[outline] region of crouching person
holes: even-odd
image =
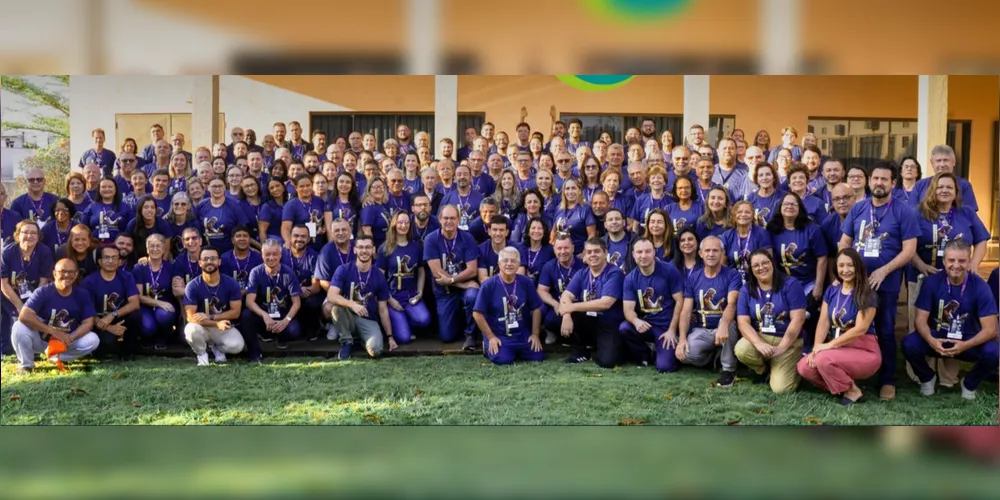
[[[339,266],[334,274],[330,287],[327,302],[324,306],[324,315],[328,315],[335,321],[327,337],[332,340],[340,337],[341,347],[337,357],[342,361],[350,358],[355,335],[360,335],[370,357],[375,358],[382,354],[384,347],[382,335],[379,325],[379,320],[387,333],[390,352],[398,347],[393,336],[393,332],[388,310],[389,288],[382,273],[372,264],[375,250],[372,235],[363,234],[356,237],[354,252],[356,256],[355,262]]]
[[[90,292],[95,309],[94,330],[100,338],[100,346],[95,355],[100,357],[116,355],[123,360],[132,359],[137,352],[142,323],[138,289],[133,275],[121,269],[121,254],[118,248],[109,245],[99,248],[98,256],[100,272],[88,275],[80,286]]]
[[[541,322],[541,300],[531,278],[517,273],[520,263],[520,253],[515,247],[506,247],[499,252],[498,259],[499,273],[485,280],[481,287],[474,307],[473,316],[484,336],[483,350],[485,355],[489,360],[498,365],[511,364],[517,359],[528,361],[543,361],[544,355],[540,336]]]
[[[981,382],[996,375],[998,368],[998,342],[997,335],[998,313],[997,304],[986,283],[971,268],[972,246],[962,238],[947,243],[944,253],[944,272],[938,272],[925,278],[915,304],[915,330],[902,340],[903,353],[919,380],[921,395],[928,396],[934,395],[937,378],[927,362],[925,357],[950,358],[973,363],[973,367],[960,382],[962,397],[967,400],[975,399],[976,391]]]
[[[619,329],[632,361],[642,366],[649,365],[651,356],[647,341],[655,344],[655,366],[658,372],[672,372],[679,369],[675,352],[679,317],[677,303],[683,301],[683,282],[679,271],[671,264],[657,260],[653,243],[644,237],[633,242],[633,256],[636,266],[624,279],[623,292],[623,306],[626,321],[622,322]]]
[[[742,285],[742,278],[739,272],[722,264],[723,248],[722,241],[716,236],[708,236],[701,241],[699,251],[705,266],[695,268],[687,278],[684,290],[684,299],[679,322],[679,338],[676,350],[677,359],[682,363],[700,367],[708,366],[717,359],[721,360],[722,372],[716,383],[718,387],[730,387],[734,384],[737,361],[734,350],[738,337],[736,314],[739,291]]]
[[[242,296],[241,288],[234,278],[221,275],[219,269],[221,262],[219,250],[213,247],[206,247],[201,250],[199,261],[202,273],[186,285],[183,301],[187,323],[184,329],[185,339],[195,353],[198,366],[207,366],[209,362],[207,351],[210,345],[216,363],[226,363],[226,354],[236,354],[242,351],[245,345],[243,336],[235,327],[233,322],[240,317]]]
[[[584,259],[589,267],[576,273],[560,299],[561,335],[568,338],[572,347],[572,355],[565,360],[569,365],[590,360],[590,346],[596,346],[595,363],[600,367],[611,368],[619,364],[622,357],[622,344],[618,329],[624,318],[622,300],[623,273],[617,266],[607,264],[607,244],[597,236],[587,240],[584,246]]]
[[[276,340],[278,350],[287,349],[287,342],[299,339],[302,334],[299,322],[296,318],[301,306],[301,290],[298,278],[293,271],[282,263],[282,245],[275,239],[269,239],[263,244],[261,252],[264,263],[250,271],[245,310],[241,313],[241,327],[245,333],[244,337],[251,363],[263,359],[259,340],[269,341]]]
[[[35,355],[46,351],[51,339],[57,339],[66,345],[66,351],[51,357],[50,361],[69,361],[88,355],[98,347],[100,339],[93,331],[95,312],[90,295],[85,289],[74,287],[78,271],[77,263],[70,259],[61,259],[54,267],[54,283],[43,286],[32,293],[25,303],[12,329],[12,341],[19,365],[18,373],[23,374],[33,371]]]

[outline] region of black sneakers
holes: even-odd
[[[765,368],[765,371],[759,374],[756,374],[753,380],[753,384],[760,385],[769,384],[770,380],[770,370]]]
[[[721,374],[716,383],[717,386],[726,388],[734,386],[735,376],[735,372],[733,371],[724,370]]]
[[[573,355],[566,359],[565,362],[567,364],[576,364],[585,362],[589,361],[589,357],[584,355]]]
[[[475,351],[477,346],[475,341],[474,336],[470,335],[465,337],[465,340],[463,344],[463,350],[468,351]]]

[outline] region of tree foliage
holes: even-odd
[[[44,132],[54,137],[48,145],[39,145],[35,155],[23,160],[23,169],[39,168],[44,172],[46,179],[46,188],[51,192],[62,193],[66,175],[70,172],[70,163],[68,143],[70,135],[70,111],[68,95],[69,87],[69,75],[49,75],[32,77],[8,76],[0,76],[0,85],[5,92],[19,97],[27,105],[22,109],[15,109],[19,113],[28,117],[27,121],[3,121],[0,125],[3,130],[26,130]],[[25,180],[22,178],[17,180],[9,197],[12,199],[26,190]],[[5,110],[14,110],[9,100],[5,100],[4,105]]]

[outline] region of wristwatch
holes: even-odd
[[[113,318],[117,319],[118,317],[118,311],[113,311],[112,316]]]

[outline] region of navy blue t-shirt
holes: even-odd
[[[282,265],[290,268],[295,274],[301,288],[308,288],[311,286],[318,255],[313,249],[307,247],[302,257],[295,257],[289,249],[282,249],[282,254],[281,261]]]
[[[321,281],[332,282],[334,274],[337,268],[341,266],[353,263],[355,259],[353,248],[349,249],[347,254],[341,253],[339,249],[333,241],[325,245],[317,257],[314,272],[314,277]]]
[[[740,291],[737,307],[737,315],[749,317],[753,327],[758,333],[783,338],[790,323],[792,311],[806,308],[806,300],[804,291],[797,279],[785,279],[780,290],[759,290],[757,299],[751,296],[748,285],[744,285]]]
[[[301,289],[298,278],[293,270],[283,263],[276,275],[269,274],[265,265],[261,264],[250,271],[247,294],[256,294],[254,302],[274,319],[281,319],[287,316],[292,306],[292,297],[297,297],[301,295]]]
[[[529,248],[525,248],[521,249],[521,265],[525,267],[526,272],[536,285],[539,283],[540,276],[544,267],[547,263],[555,258],[554,252],[551,245],[540,246],[539,251],[534,251]]]
[[[409,242],[404,246],[397,246],[390,255],[385,255],[385,245],[379,248],[378,254],[377,267],[385,274],[392,297],[402,304],[417,294],[417,272],[424,264],[422,252],[419,242]]]
[[[391,209],[388,204],[381,204],[375,203],[362,208],[360,218],[360,225],[363,227],[370,226],[374,245],[377,247],[384,243],[388,232],[392,214]]]
[[[558,208],[555,212],[553,227],[557,233],[568,233],[574,245],[574,254],[579,254],[583,251],[585,242],[588,237],[587,227],[596,226],[596,219],[588,206],[582,205],[577,205],[571,209]]]
[[[712,278],[705,276],[704,267],[701,267],[687,277],[684,290],[684,297],[693,299],[692,320],[692,327],[712,329],[717,328],[728,304],[728,296],[730,292],[738,292],[742,286],[742,279],[738,272],[726,266],[721,266],[719,274]]]
[[[213,206],[210,199],[205,199],[198,203],[197,211],[204,229],[204,236],[209,244],[223,252],[233,249],[232,238],[232,231],[237,226],[244,226],[248,224],[246,214],[240,207],[237,202],[227,198],[220,207]]]
[[[255,250],[250,249],[247,256],[242,259],[237,258],[234,251],[230,251],[223,254],[221,258],[220,270],[221,274],[234,278],[237,282],[242,290],[246,290],[249,283],[249,274],[251,270],[258,266],[263,264],[263,260],[261,254]]]
[[[624,276],[620,269],[614,266],[606,265],[603,271],[595,277],[588,267],[575,274],[567,289],[575,297],[577,302],[584,302],[609,297],[615,298],[615,302],[610,309],[596,313],[598,321],[606,327],[617,327],[624,319],[622,304],[622,296]]]
[[[915,303],[917,309],[929,312],[928,325],[933,337],[954,340],[969,340],[977,335],[981,329],[980,318],[998,314],[997,302],[987,283],[971,271],[962,285],[951,285],[946,272],[940,272],[927,277],[924,281]]]
[[[857,305],[852,291],[845,295],[842,292],[842,285],[830,286],[825,292],[823,300],[827,306],[830,323],[830,332],[835,337],[856,326],[857,317],[860,311]],[[874,335],[875,331],[874,321],[872,321],[866,333]],[[873,293],[871,302],[868,306],[874,308],[877,304],[877,299]],[[812,334],[808,332],[804,334]]]
[[[573,278],[579,271],[588,267],[579,259],[574,256],[570,268],[564,268],[553,255],[553,259],[543,266],[538,282],[539,285],[548,287],[550,294],[558,301],[563,292],[566,290]]]
[[[870,198],[855,203],[843,222],[841,229],[843,233],[853,237],[853,246],[862,256],[869,274],[891,261],[902,249],[904,241],[919,238],[920,232],[916,212],[902,203],[890,200],[889,204],[874,208]],[[897,292],[901,285],[902,267],[889,274],[881,284],[879,291],[886,292]]]
[[[475,190],[470,190],[469,194],[465,196],[460,195],[457,188],[446,193],[441,200],[438,216],[440,216],[440,210],[447,205],[454,205],[458,207],[459,211],[459,227],[466,230],[468,225],[474,220],[479,217],[480,210],[480,205],[483,199],[483,195],[479,192]]]
[[[95,310],[91,295],[87,290],[80,287],[74,287],[68,297],[60,295],[54,284],[50,283],[34,291],[25,303],[25,307],[34,311],[40,321],[47,325],[61,330],[67,333],[71,333],[79,327],[82,322],[95,316]]]
[[[632,301],[636,303],[636,310],[640,317],[658,329],[667,329],[670,325],[676,305],[673,295],[684,291],[684,283],[680,274],[674,266],[665,262],[655,261],[653,273],[646,277],[638,266],[625,277],[623,287],[623,301]]]
[[[137,264],[132,271],[132,275],[139,290],[142,295],[155,300],[168,300],[172,298],[172,282],[174,275],[174,270],[170,263],[163,261],[158,271],[153,271],[149,264]]]
[[[434,260],[438,260],[444,272],[453,276],[465,271],[468,262],[478,262],[478,249],[475,241],[471,235],[464,231],[458,230],[454,239],[450,240],[446,239],[440,229],[428,235],[424,242],[423,251],[423,258],[426,263]],[[463,290],[450,287],[441,287],[435,280],[434,291],[436,295],[445,295],[451,293],[459,293]]]
[[[139,295],[134,276],[129,272],[118,271],[111,281],[106,281],[100,272],[89,274],[80,285],[91,293],[96,314],[103,316],[118,310],[126,305],[130,297]]]
[[[325,221],[324,216],[326,211],[330,211],[323,200],[315,196],[310,198],[308,204],[297,198],[287,201],[282,208],[282,222],[290,221],[293,225],[300,225],[315,224],[315,231],[310,230],[310,247],[315,250],[319,251],[327,241]]]
[[[27,193],[20,195],[11,202],[9,209],[19,215],[24,220],[33,220],[37,222],[44,222],[50,219],[51,208],[59,198],[54,193],[43,192],[41,199],[37,202],[31,199]]]
[[[699,201],[694,201],[687,210],[684,210],[679,203],[673,203],[667,206],[666,210],[670,218],[675,234],[685,228],[690,226],[694,226],[698,218],[704,214],[705,208],[703,204]]]
[[[102,242],[107,243],[113,242],[121,231],[125,229],[130,219],[127,209],[123,204],[116,208],[112,205],[101,202],[95,202],[89,206],[82,216],[82,222],[91,228],[93,237]]]
[[[38,244],[26,260],[20,247],[17,243],[4,247],[0,256],[0,279],[8,279],[14,291],[23,302],[29,298],[32,292],[40,286],[40,279],[45,278],[51,281],[53,276],[53,270],[54,264],[52,252],[48,247]],[[4,311],[12,315],[16,314],[12,303],[4,298],[2,302]]]
[[[242,289],[236,280],[228,276],[221,275],[219,283],[214,286],[210,286],[204,282],[203,276],[199,275],[186,284],[183,300],[183,306],[196,306],[196,312],[204,314],[219,314],[229,311],[232,302],[238,302],[242,300]]]
[[[978,204],[976,199],[974,190],[970,182],[963,178],[956,176],[961,195],[963,206],[971,208],[974,212],[979,210]],[[930,184],[934,177],[930,176],[921,179],[917,181],[910,195],[911,200],[915,199],[914,206],[919,204],[923,199]]]
[[[771,235],[773,252],[777,265],[782,269],[784,273],[798,280],[806,293],[810,292],[815,284],[816,270],[819,258],[827,256],[829,249],[820,229],[815,223],[809,222],[803,229],[783,230],[776,234]]]
[[[773,248],[770,232],[760,227],[752,225],[747,237],[740,237],[737,228],[728,229],[722,234],[721,238],[728,262],[728,266],[739,272],[744,282],[746,273],[749,272],[749,258],[752,252],[761,248]]]
[[[542,303],[535,286],[529,277],[521,275],[515,275],[514,282],[509,284],[503,281],[500,276],[495,276],[488,279],[482,284],[473,310],[483,314],[493,334],[499,337],[511,337],[521,339],[526,339],[531,335],[532,323],[532,312],[541,307]]]
[[[378,302],[388,301],[390,295],[388,286],[382,272],[373,265],[367,272],[359,272],[355,261],[348,265],[340,266],[336,271],[331,286],[339,289],[342,297],[365,306],[368,311],[368,319],[378,321]]]
[[[925,263],[940,270],[944,269],[943,263],[944,249],[950,240],[961,239],[973,245],[988,240],[990,235],[985,226],[976,213],[970,207],[958,207],[947,213],[940,214],[936,220],[929,220],[922,216],[918,217],[917,222],[920,230],[920,234],[917,239],[917,254]],[[915,267],[909,265],[907,273],[908,282],[916,282],[918,273]],[[915,214],[921,215],[915,210]]]

